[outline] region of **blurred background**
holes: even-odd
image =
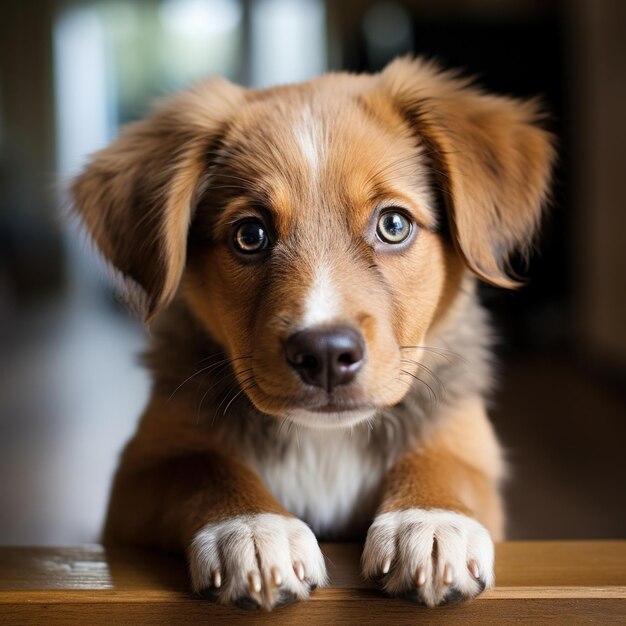
[[[59,216],[65,203],[64,184],[79,168],[88,153],[109,143],[121,125],[146,113],[149,101],[215,72],[254,87],[308,78],[329,69],[378,70],[394,57],[409,52],[439,58],[445,65],[463,68],[490,89],[519,96],[541,95],[552,113],[551,128],[558,135],[560,149],[553,203],[536,256],[526,272],[531,284],[516,294],[485,288],[483,298],[495,316],[500,333],[500,387],[493,400],[492,416],[513,470],[507,490],[511,538],[624,537],[626,528],[625,468],[626,394],[626,213],[623,206],[626,154],[626,5],[622,0],[143,0],[22,0],[0,3],[0,544],[72,544],[97,540],[110,481],[120,449],[133,430],[148,393],[148,380],[135,358],[145,342],[144,330],[118,306],[93,254],[78,234]]]

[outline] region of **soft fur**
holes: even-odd
[[[432,606],[474,596],[493,581],[493,543],[503,535],[503,513],[498,488],[504,473],[500,450],[484,409],[491,382],[489,324],[475,294],[476,277],[506,288],[518,285],[507,270],[510,254],[529,250],[545,198],[554,151],[536,104],[486,94],[465,80],[423,61],[402,59],[375,75],[330,74],[306,83],[255,91],[216,78],[163,102],[148,119],[129,126],[112,146],[96,154],[73,186],[75,204],[97,246],[125,280],[137,306],[152,325],[152,346],[146,358],[154,379],[153,394],[136,434],[126,448],[114,483],[104,539],[138,542],[187,552],[195,591],[209,591],[219,602],[270,609],[288,600],[301,599],[325,580],[324,562],[307,523],[320,538],[366,537],[362,570],[386,591]],[[304,383],[286,361],[284,343],[294,332],[341,323],[357,330],[363,338],[367,360],[353,381],[328,391]],[[262,259],[243,259],[232,251],[233,226],[249,216],[263,220],[273,246]],[[410,240],[399,246],[384,244],[374,236],[379,212],[399,205],[415,224]]]

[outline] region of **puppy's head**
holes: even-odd
[[[251,92],[222,81],[212,81],[167,102],[148,119],[128,128],[116,143],[96,155],[72,188],[78,210],[106,258],[142,293],[147,318],[154,316],[178,294],[232,359],[240,385],[259,410],[312,426],[348,425],[372,416],[377,409],[398,403],[409,389],[418,367],[413,350],[447,314],[468,271],[497,286],[515,287],[506,270],[510,253],[528,247],[538,222],[554,154],[549,135],[539,128],[535,104],[485,94],[464,81],[419,61],[399,60],[377,76],[328,75],[304,84]]]

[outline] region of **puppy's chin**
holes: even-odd
[[[304,409],[293,409],[284,414],[284,418],[294,424],[314,429],[335,429],[348,428],[373,418],[376,413],[376,409],[371,408],[356,409],[318,412]]]

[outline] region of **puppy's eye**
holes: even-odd
[[[240,223],[235,229],[233,242],[237,251],[246,254],[253,254],[258,253],[266,249],[269,245],[269,239],[264,225],[260,220],[254,219],[249,219]]]
[[[386,211],[380,215],[377,225],[377,235],[380,240],[389,244],[398,244],[404,242],[409,236],[412,229],[412,225],[409,219],[401,212],[395,210]]]

